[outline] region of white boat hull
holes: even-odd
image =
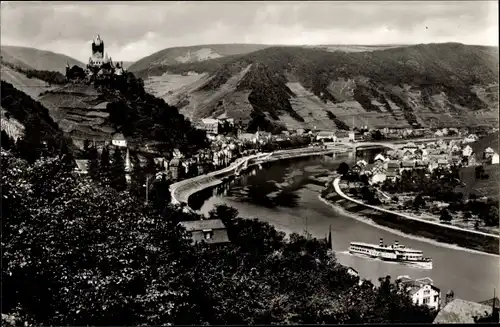
[[[433,265],[432,266],[432,261],[421,261],[407,260],[403,260],[388,258],[383,258],[379,256],[374,254],[370,254],[360,253],[353,251],[349,250],[348,253],[351,255],[363,258],[374,259],[372,260],[382,261],[387,263],[398,264],[412,267],[422,269],[428,270],[432,269]]]

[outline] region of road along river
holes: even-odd
[[[320,192],[329,173],[335,170],[340,162],[353,160],[345,155],[338,155],[334,157],[319,157],[267,164],[249,174],[233,180],[229,183],[192,195],[189,199],[189,206],[205,214],[216,204],[226,204],[238,209],[240,217],[251,218],[255,217],[273,224],[278,231],[304,233],[306,229],[314,237],[323,238],[327,235],[330,224],[332,229],[333,248],[340,263],[352,267],[357,270],[362,278],[366,278],[376,282],[378,277],[391,275],[393,279],[400,275],[408,275],[412,277],[431,277],[434,281],[434,285],[440,288],[443,294],[450,289],[454,290],[456,298],[473,301],[482,301],[493,297],[493,288],[500,286],[499,266],[500,260],[499,256],[484,254],[448,245],[444,246],[434,241],[411,236],[388,228],[382,228],[359,216],[354,219],[352,213],[348,213],[339,208],[335,208],[319,199]],[[346,253],[350,241],[357,241],[378,244],[379,238],[383,238],[386,243],[391,243],[397,240],[403,244],[424,251],[424,255],[433,258],[433,270],[422,270],[397,264],[356,257]]]

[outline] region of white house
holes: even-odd
[[[321,131],[317,134],[316,139],[316,140],[327,139],[332,139],[334,143],[335,142],[337,141],[337,136],[336,138],[335,132],[323,131]]]
[[[378,172],[374,174],[371,179],[371,184],[382,183],[386,180],[387,177],[385,173],[379,172]]]
[[[355,132],[353,131],[351,132],[349,132],[348,135],[349,141],[355,141]]]
[[[470,134],[470,135],[466,137],[463,141],[463,143],[472,143],[477,141],[478,139],[477,135],[473,134]]]
[[[360,160],[357,162],[357,166],[358,165],[362,168],[366,167],[366,166],[368,163],[364,160]]]
[[[441,294],[440,289],[434,286],[431,278],[427,277],[414,280],[406,276],[400,276],[396,279],[399,283],[401,289],[408,291],[414,303],[418,305],[426,305],[430,308],[434,308],[435,310],[439,310],[441,302]]]
[[[374,159],[374,162],[377,163],[377,162],[380,163],[384,163],[386,160],[384,156],[380,153],[376,155]]]
[[[218,134],[219,128],[219,120],[211,118],[204,118],[203,120],[202,118],[202,123],[201,127],[207,132],[205,133],[214,134]]]
[[[473,152],[472,146],[468,145],[462,150],[462,155],[465,157],[469,157]]]
[[[495,153],[495,151],[490,147],[489,147],[484,150],[484,158],[491,158]]]
[[[499,154],[496,153],[495,152],[491,158],[491,164],[499,164]]]
[[[116,133],[118,134],[114,134],[112,141],[112,145],[119,147],[127,147],[127,142],[125,138],[122,133]]]

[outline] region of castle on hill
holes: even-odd
[[[112,78],[116,76],[120,76],[125,72],[123,68],[123,62],[114,63],[112,60],[104,50],[104,42],[98,33],[92,43],[92,54],[89,58],[89,61],[84,70],[76,65],[70,68],[68,63],[66,67],[66,76],[69,80],[76,79],[82,79],[82,78],[91,80]]]

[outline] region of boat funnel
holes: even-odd
[[[383,238],[380,238],[379,245],[382,246],[383,246]]]
[[[396,239],[394,242],[394,247],[398,247],[399,245],[399,243]]]

